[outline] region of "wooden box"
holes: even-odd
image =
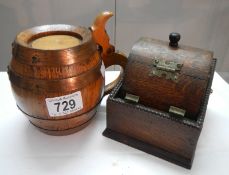
[[[188,88],[184,88],[181,92],[174,95],[170,95],[171,88],[176,89],[179,83],[179,82],[165,76],[157,76],[153,77],[153,81],[154,85],[150,86],[149,84],[145,85],[139,81],[141,80],[130,75],[131,71],[136,70],[143,78],[152,71],[147,65],[140,68],[143,71],[139,71],[139,67],[135,64],[138,58],[141,65],[144,56],[147,61],[147,50],[150,46],[144,43],[142,47],[146,52],[139,52],[136,54],[136,48],[142,40],[140,39],[134,46],[130,55],[129,58],[126,69],[134,68],[130,71],[126,70],[124,78],[119,83],[110,95],[107,101],[107,127],[103,134],[105,136],[126,144],[174,163],[189,169],[191,168],[194,155],[198,139],[203,125],[212,83],[215,68],[216,60],[205,54],[201,56],[201,53],[208,53],[201,50],[197,50],[198,54],[189,54],[193,56],[206,58],[202,67],[198,67],[198,61],[193,64],[192,58],[185,58],[183,63],[187,65],[182,68],[187,69],[188,70],[182,70],[176,74],[180,76],[180,81],[185,87],[184,75],[185,73],[194,71],[193,75],[198,75],[197,72],[205,72],[198,77],[188,81],[191,90],[189,93],[196,89],[199,93],[193,94],[194,100],[188,99],[183,106],[182,104],[182,100],[176,100],[176,95],[181,99],[182,96]],[[190,47],[181,46],[178,48],[174,48],[168,45],[168,48],[173,50],[173,59],[175,54],[180,55],[181,51],[175,53],[174,49],[190,49]],[[160,93],[149,92],[151,86],[152,90],[156,90],[156,87],[163,89],[158,91],[165,94],[158,94]],[[163,103],[168,95],[167,100],[171,103],[169,107],[167,103]],[[166,88],[160,87],[164,84],[170,91],[166,92]],[[189,108],[191,105],[196,103],[199,105],[193,105],[195,109]],[[176,108],[171,110],[171,106],[175,104]],[[153,70],[155,65],[153,62],[151,66]],[[179,109],[185,106],[187,110]],[[155,51],[153,46],[150,52]],[[135,62],[133,65],[133,56]],[[147,94],[151,94],[151,96],[147,96]],[[173,96],[174,100],[170,100]],[[190,66],[186,63],[191,63]],[[165,45],[161,47],[160,48],[167,46]],[[141,85],[142,87],[138,89]]]

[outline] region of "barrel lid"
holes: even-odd
[[[129,56],[129,62],[138,56],[149,58],[152,58],[150,59],[144,59],[144,63],[145,62],[150,65],[154,63],[152,62],[156,60],[161,60],[165,62],[169,62],[171,61],[182,65],[182,69],[180,70],[180,74],[191,76],[195,78],[204,79],[208,79],[211,63],[213,56],[213,52],[206,50],[188,46],[178,44],[177,47],[175,47],[171,46],[171,39],[170,42],[159,40],[146,37],[142,37],[136,42],[132,48],[131,52]],[[141,62],[142,61],[138,59],[138,61],[140,61]]]

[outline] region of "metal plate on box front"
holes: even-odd
[[[168,61],[161,59],[156,58],[158,57],[154,57],[153,62],[153,67],[149,75],[150,76],[165,77],[165,79],[171,80],[175,82],[178,82],[179,74],[180,71],[183,65],[183,64],[175,62],[176,61]]]

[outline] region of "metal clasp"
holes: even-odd
[[[180,116],[184,117],[186,112],[186,110],[173,106],[170,106],[169,111],[169,113],[173,114],[177,116]]]
[[[167,79],[171,80],[175,82],[178,82],[179,73],[183,65],[183,64],[172,61],[161,60],[155,57],[153,60],[153,67],[149,75],[150,76],[154,76],[163,77],[163,76]]]
[[[139,96],[134,95],[132,94],[126,93],[125,100],[132,101],[130,102],[138,103],[139,99]]]

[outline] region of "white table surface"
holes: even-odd
[[[154,175],[158,174],[181,175],[188,174],[229,175],[229,85],[216,73],[214,79],[212,88],[213,92],[210,97],[204,125],[197,147],[192,169],[188,170],[151,155],[143,152],[102,136],[102,133],[106,126],[105,123],[106,118],[105,107],[107,98],[104,98],[94,119],[88,127],[74,134],[66,136],[50,136],[43,133],[30,124],[26,117],[17,109],[16,104],[11,92],[7,74],[3,71],[0,75],[0,174],[3,175],[28,175],[57,175],[62,174],[66,175],[70,174],[75,175],[99,175],[106,174],[113,175],[138,174],[142,175],[147,174]],[[117,72],[108,72],[105,77],[109,80],[117,74]]]

